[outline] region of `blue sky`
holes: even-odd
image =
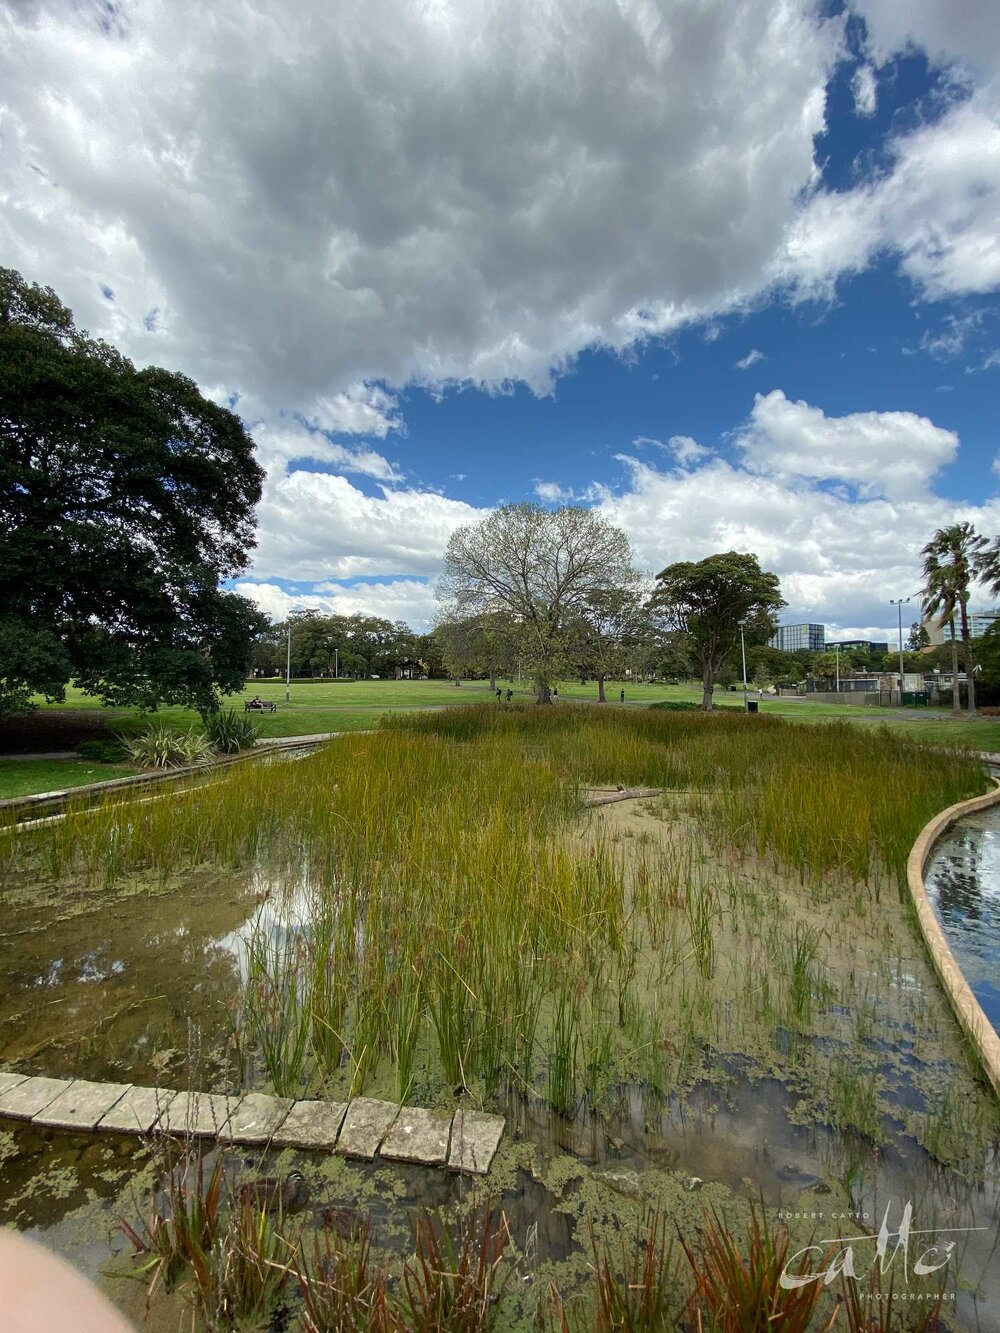
[[[378,612],[425,628],[434,616],[433,580],[450,532],[504,500],[591,504],[626,529],[643,570],[729,548],[755,551],[781,578],[790,620],[823,620],[832,634],[888,636],[896,622],[887,601],[919,587],[919,549],[939,525],[968,518],[991,537],[1000,533],[996,428],[1000,365],[1000,34],[993,0],[858,0],[846,6],[783,0],[447,0],[420,7],[398,0],[330,6],[306,0],[286,20],[245,0],[220,0],[210,25],[193,0],[140,0],[108,6],[22,3],[1,15],[0,239],[8,262],[60,291],[82,323],[138,360],[178,367],[245,416],[268,472],[254,565],[239,585],[276,617],[297,605]]]

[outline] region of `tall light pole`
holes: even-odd
[[[890,599],[890,605],[896,605],[898,609],[898,630],[899,636],[898,640],[900,671],[899,700],[899,707],[903,706],[904,672],[903,645],[902,634],[902,605],[909,602],[912,598],[912,594],[910,598]]]
[[[836,691],[839,697],[840,687],[840,680],[839,657],[840,645],[835,643],[834,647],[835,651],[836,673]]]
[[[744,629],[744,624],[741,620],[740,625],[741,653],[742,661],[744,713],[748,711],[748,704],[746,663]]]

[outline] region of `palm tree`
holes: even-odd
[[[928,615],[937,615],[942,623],[947,619],[952,627],[953,661],[953,681],[957,681],[957,650],[954,625],[955,611],[959,613],[967,676],[968,710],[970,718],[978,716],[975,699],[974,664],[968,616],[969,585],[977,578],[986,552],[987,539],[976,532],[971,523],[963,522],[938,530],[930,542],[923,548],[925,584],[924,607]],[[956,687],[953,683],[953,708],[955,712]]]
[[[992,546],[979,550],[974,558],[973,567],[975,577],[985,585],[990,596],[995,598],[1000,596],[1000,536],[994,540]]]

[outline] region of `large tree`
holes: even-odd
[[[551,688],[568,664],[574,620],[585,614],[593,595],[629,585],[635,574],[627,536],[592,510],[576,506],[549,510],[528,503],[503,505],[480,523],[461,527],[451,535],[437,592],[451,618],[463,619],[488,613],[501,613],[512,619],[519,631],[519,645],[535,681],[539,704],[551,701]]]
[[[649,645],[653,638],[649,615],[645,607],[638,576],[634,576],[622,586],[596,590],[586,597],[584,606],[575,622],[575,662],[582,674],[588,674],[598,681],[598,702],[606,702],[605,684],[607,679],[624,675],[639,658],[637,649],[644,644]]]
[[[250,601],[220,588],[221,582],[246,568],[254,537],[254,511],[263,479],[251,439],[236,414],[202,397],[192,380],[156,367],[139,370],[114,348],[75,329],[72,314],[50,289],[27,284],[14,270],[0,268],[0,710],[24,705],[35,691],[60,699],[70,678],[108,703],[154,708],[159,702],[183,703],[210,712],[221,693],[241,688],[249,667],[252,640],[268,623]]]
[[[977,717],[972,640],[968,616],[968,607],[971,585],[984,568],[987,540],[967,521],[938,530],[923,549],[925,585],[923,592],[925,614],[951,623],[953,643],[955,638],[954,617],[958,613],[966,666],[968,711],[970,717]],[[957,680],[957,661],[953,681]]]
[[[711,711],[716,675],[739,648],[741,624],[746,644],[764,643],[774,632],[777,611],[786,604],[781,596],[777,576],[762,570],[755,555],[727,552],[695,562],[678,562],[659,572],[649,605],[652,611],[662,617],[670,627],[684,632],[691,654],[700,669],[703,689],[702,709]]]

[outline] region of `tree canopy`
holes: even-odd
[[[70,679],[110,703],[154,708],[159,702],[183,703],[209,712],[222,694],[242,687],[249,666],[251,643],[268,622],[250,601],[220,587],[220,583],[246,568],[254,541],[254,513],[264,474],[254,458],[254,443],[236,414],[204,398],[190,378],[154,366],[139,370],[113,347],[75,328],[72,314],[51,289],[28,284],[12,269],[0,269],[0,650],[0,712],[25,705],[35,691],[57,700]]]
[[[776,612],[785,605],[776,575],[762,571],[755,555],[728,551],[696,562],[676,562],[656,576],[656,586],[649,603],[652,611],[661,616],[671,628],[684,632],[691,656],[701,670],[703,693],[702,709],[711,710],[716,675],[739,645],[741,623],[746,644],[763,644],[774,632]]]
[[[628,586],[634,578],[631,548],[624,533],[590,509],[569,506],[550,511],[532,503],[502,505],[482,522],[457,528],[449,542],[437,594],[447,608],[447,618],[461,620],[494,612],[510,617],[518,629],[518,646],[537,685],[539,702],[548,702],[552,685],[570,662],[573,623],[591,610],[595,596]]]

